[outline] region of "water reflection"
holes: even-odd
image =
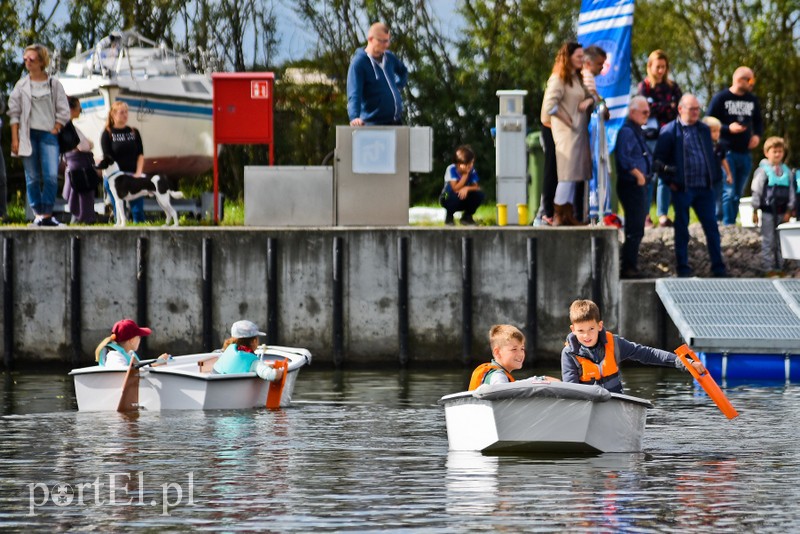
[[[482,515],[491,513],[500,507],[498,491],[498,468],[500,459],[496,456],[485,456],[477,452],[463,451],[449,451],[447,458],[447,474],[446,478],[447,492],[447,512],[459,515]]]

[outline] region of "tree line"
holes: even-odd
[[[299,0],[281,5],[294,11],[315,43],[304,58],[278,62],[280,20],[276,14],[279,0],[24,0],[0,3],[0,86],[7,95],[22,72],[21,48],[39,41],[58,51],[64,65],[80,42],[85,49],[113,30],[132,29],[198,59],[198,50],[214,53],[228,71],[266,70],[276,72],[275,155],[278,165],[320,165],[335,145],[335,125],[347,124],[345,84],[348,65],[354,50],[365,45],[369,24],[380,19],[392,27],[392,49],[412,70],[405,96],[407,123],[434,128],[434,172],[412,178],[412,202],[434,202],[441,186],[443,172],[456,146],[469,142],[478,154],[477,168],[491,199],[494,191],[494,148],[490,133],[498,110],[497,89],[527,89],[525,108],[530,130],[537,130],[543,92],[558,47],[564,40],[575,39],[580,0],[460,0],[455,4],[461,26],[458,32],[447,31],[427,0]],[[795,0],[640,0],[635,7],[632,41],[632,89],[644,77],[647,54],[658,47],[670,55],[672,75],[684,92],[694,92],[705,106],[715,92],[729,85],[736,66],[748,65],[757,73],[755,92],[761,100],[767,135],[779,135],[787,138],[791,163],[800,164],[792,149],[800,134],[800,4]],[[266,162],[266,151],[261,147],[234,147],[223,152],[222,166],[233,174],[222,186],[228,195],[241,196],[241,169],[244,164]],[[295,83],[284,76],[287,68],[301,68],[325,74],[333,83]],[[24,188],[19,162],[7,160],[13,188]],[[4,154],[8,155],[7,125],[3,137]],[[66,25],[58,16],[67,13]]]

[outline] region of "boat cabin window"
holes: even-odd
[[[184,89],[188,92],[197,93],[208,94],[209,92],[203,83],[199,81],[187,81],[182,81]]]

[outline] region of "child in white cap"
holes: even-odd
[[[212,368],[214,372],[220,374],[229,374],[255,372],[261,378],[268,381],[274,381],[281,378],[282,370],[273,368],[260,360],[255,351],[259,344],[259,336],[267,335],[252,322],[248,320],[241,320],[234,323],[231,328],[231,337],[223,343],[223,353]]]

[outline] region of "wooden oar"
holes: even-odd
[[[132,358],[126,374],[117,411],[120,412],[126,412],[138,410],[139,394],[140,368],[146,366],[153,366],[166,365],[167,361],[159,358],[139,361]]]
[[[274,366],[275,370],[282,370],[281,378],[275,381],[269,383],[269,388],[266,403],[266,409],[279,409],[281,398],[288,372],[288,363],[285,359],[279,361],[275,361]]]
[[[117,410],[119,412],[126,412],[138,410],[139,398],[139,380],[140,382],[139,368],[145,362],[138,362],[132,357],[126,373]]]
[[[720,410],[728,419],[733,419],[739,415],[729,400],[721,390],[711,375],[708,371],[701,375],[691,365],[691,361],[700,361],[696,354],[685,344],[678,348],[675,352],[687,369],[697,381]]]

